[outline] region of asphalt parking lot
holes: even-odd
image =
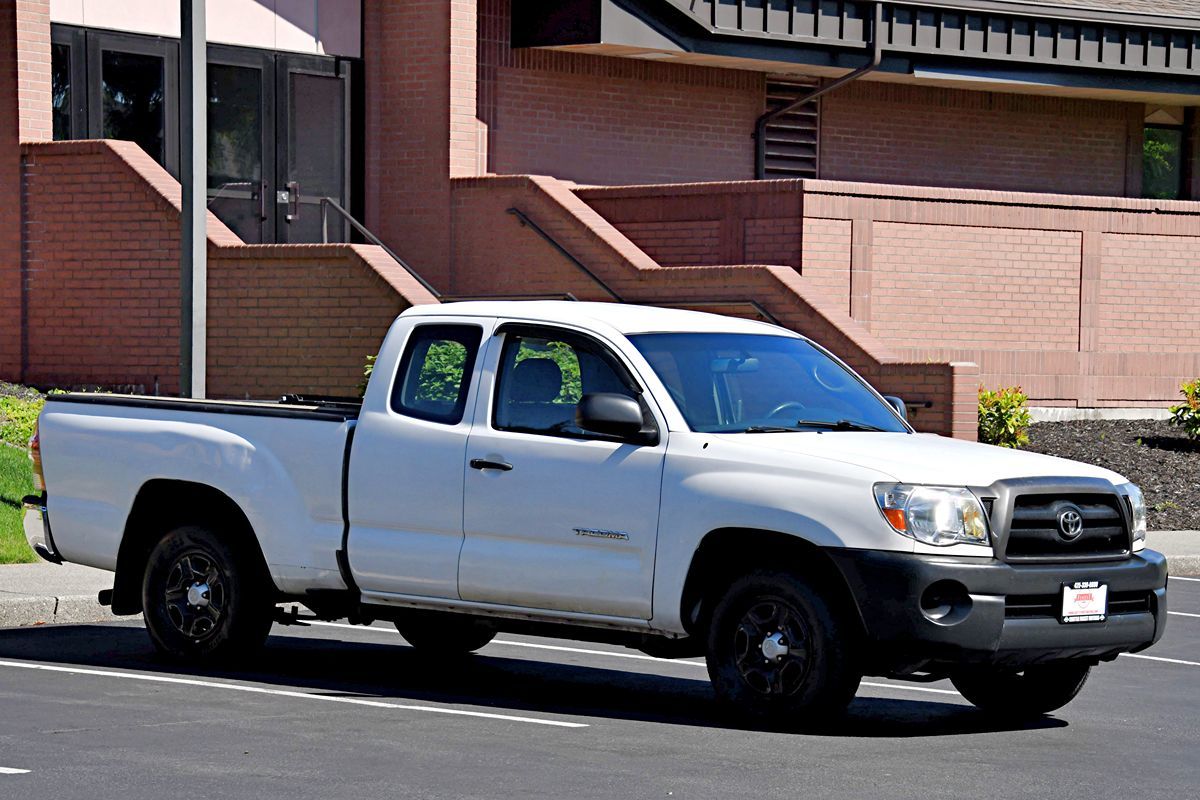
[[[430,664],[417,656],[390,627],[278,627],[253,670],[188,672],[156,658],[139,621],[0,630],[0,798],[290,798],[557,798],[566,797],[661,798],[859,798],[1196,797],[1200,766],[1200,580],[1172,579],[1169,596],[1172,613],[1164,640],[1142,657],[1124,657],[1098,668],[1079,699],[1054,715],[1021,727],[998,725],[969,706],[948,684],[913,685],[868,678],[846,721],[834,728],[797,734],[731,729],[716,715],[701,662],[655,660],[624,648],[505,635],[458,665]]]

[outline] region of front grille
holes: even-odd
[[[1004,557],[1010,561],[1043,561],[1098,560],[1124,557],[1130,553],[1130,542],[1125,515],[1118,496],[1114,494],[1080,493],[1076,494],[1020,494],[1014,499]],[[1059,513],[1072,505],[1082,516],[1082,531],[1073,539],[1067,539],[1059,529]]]
[[[1008,595],[1005,601],[1005,618],[1058,618],[1061,609],[1062,595],[1058,594],[1026,595]],[[1125,614],[1148,613],[1151,609],[1150,591],[1138,591],[1110,592],[1108,598],[1108,617]]]

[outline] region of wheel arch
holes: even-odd
[[[270,582],[270,575],[257,535],[242,508],[225,493],[209,485],[196,482],[167,479],[153,479],[140,486],[127,519],[118,552],[112,599],[112,613],[121,615],[136,614],[142,611],[141,586],[148,558],[157,543],[171,530],[185,524],[209,525],[215,534],[238,547],[252,559],[261,575]],[[277,591],[272,583],[272,592]]]
[[[865,623],[860,609],[848,582],[835,560],[828,555],[822,547],[796,535],[756,528],[729,527],[711,530],[702,538],[693,554],[683,586],[680,609],[680,619],[691,636],[705,630],[713,608],[726,588],[738,577],[758,568],[768,567],[795,570],[816,588],[829,593],[832,600],[853,609],[851,616],[860,634],[865,634]]]

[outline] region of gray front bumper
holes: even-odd
[[[23,526],[25,536],[30,546],[41,558],[52,563],[61,564],[62,560],[54,546],[44,494],[43,496],[26,496],[23,500]]]

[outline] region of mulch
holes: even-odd
[[[1047,422],[1036,424],[1029,429],[1030,444],[1024,449],[1093,464],[1118,472],[1142,488],[1148,508],[1148,526],[1150,530],[1200,530],[1200,441],[1191,440],[1167,421],[1137,420],[1107,420],[1102,421]]]

